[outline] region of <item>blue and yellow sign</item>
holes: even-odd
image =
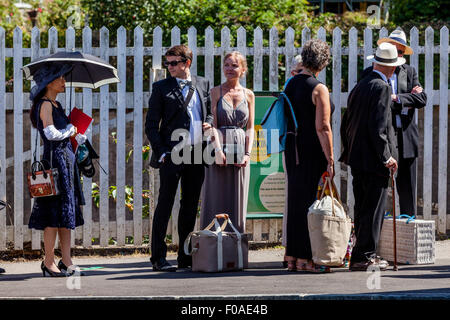
[[[265,138],[260,123],[267,110],[276,99],[271,96],[255,96],[255,136],[252,149],[251,160],[250,182],[247,213],[284,213],[285,191],[285,177],[284,173],[281,153],[275,154],[268,156],[267,154]]]

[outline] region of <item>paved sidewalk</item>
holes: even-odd
[[[184,270],[171,273],[153,272],[147,255],[141,255],[118,257],[103,257],[75,258],[74,262],[83,268],[91,268],[83,278],[43,278],[40,269],[40,261],[24,262],[0,262],[0,266],[6,269],[6,274],[0,274],[0,299],[17,298],[77,298],[92,299],[96,298],[149,299],[236,299],[280,299],[295,300],[328,299],[450,299],[450,240],[436,242],[436,263],[432,265],[401,265],[396,273],[392,268],[380,273],[379,282],[375,274],[364,272],[350,272],[344,268],[334,268],[331,274],[288,273],[282,266],[283,249],[273,249],[251,250],[249,254],[249,269],[242,272],[234,272],[207,274]],[[170,254],[168,260],[176,265],[176,255]],[[91,267],[103,267],[97,269]]]

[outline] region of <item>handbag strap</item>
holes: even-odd
[[[288,103],[292,118],[294,122],[295,128],[295,132],[293,133],[295,137],[295,147],[296,161],[296,165],[299,165],[298,145],[297,138],[296,140],[298,133],[298,125],[294,111],[291,103],[290,100],[283,90],[280,94],[283,98]],[[292,132],[288,132],[285,134],[292,134]]]
[[[217,244],[217,255],[218,271],[223,271],[223,232],[228,222],[231,227],[236,235],[237,239],[238,251],[238,265],[239,269],[243,269],[243,258],[242,241],[242,237],[239,231],[235,227],[232,223],[227,214],[220,214],[216,215],[212,221],[204,230],[210,230],[214,224],[216,229],[213,233],[217,234],[218,239]],[[189,245],[192,235],[197,232],[191,232],[186,239],[184,243],[184,250],[185,254],[190,255],[194,254],[199,248],[192,248],[192,252],[189,252]],[[224,218],[225,220],[221,227],[218,221],[219,218]]]
[[[195,91],[195,87],[191,84],[189,87],[189,91],[187,96],[183,103],[183,107],[185,110],[189,104]],[[169,126],[174,119],[175,119],[178,114],[179,113],[175,112],[174,113],[171,118],[167,121],[167,127],[169,127]]]
[[[190,232],[184,243],[184,251],[186,255],[192,255],[199,249],[193,247],[191,251],[189,251],[189,245],[192,235],[193,235],[199,232],[197,231],[194,231]],[[212,226],[216,225],[216,231],[210,231],[216,234],[218,234],[222,232],[222,230],[224,230],[226,226],[228,221],[226,220],[221,227],[218,223],[217,218],[214,218],[212,222],[204,229],[202,230],[209,230],[213,227]]]
[[[238,252],[238,267],[239,269],[243,269],[243,258],[242,241],[242,237],[240,233],[234,226],[231,221],[232,220],[226,219],[229,220],[229,224],[232,228],[234,231],[237,238]]]
[[[238,267],[239,269],[243,269],[243,260],[242,241],[242,237],[240,233],[235,227],[230,219],[228,214],[217,214],[213,221],[214,222],[216,226],[216,231],[219,224],[217,219],[222,218],[226,219],[220,228],[221,229],[218,234],[218,236],[220,232],[220,242],[222,241],[221,236],[222,231],[224,231],[227,224],[228,222],[229,224],[233,230],[237,238],[238,254]],[[222,252],[219,252],[219,242],[218,245],[218,261],[221,261],[223,256]],[[219,266],[219,271],[223,270],[222,269],[222,262]],[[220,250],[222,250],[222,243],[220,243]]]
[[[338,200],[338,201],[342,206],[342,202],[338,192],[337,192],[334,194],[332,189],[337,189],[335,185],[333,180],[331,180],[331,178],[327,176],[326,178],[325,176],[325,181],[323,189],[321,194],[319,200],[323,198],[324,193],[327,186],[330,190],[330,192],[331,196]]]
[[[337,199],[340,204],[342,205],[342,201],[335,185],[334,180],[333,181],[330,177],[330,185],[333,190],[337,190],[336,191],[334,195],[335,199]]]
[[[38,138],[39,132],[37,128],[35,143],[35,149],[33,154],[34,162],[37,162],[37,158],[36,153],[38,149]],[[41,103],[38,108],[36,113],[36,125],[38,128],[39,122],[40,111],[41,109],[42,103]],[[48,141],[50,142],[50,169],[53,168],[52,159],[52,151],[53,143],[52,141]],[[53,105],[52,101],[47,99],[41,99],[47,101],[48,101]]]
[[[332,215],[335,216],[335,210],[334,201],[335,197],[333,193],[334,182],[333,182],[329,176],[326,176],[324,186],[319,200],[323,198],[324,196],[325,191],[328,185],[328,187],[330,192],[332,209]],[[340,200],[341,199],[337,198],[340,203]],[[338,193],[337,196],[338,197],[339,197]]]

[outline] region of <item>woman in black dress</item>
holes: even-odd
[[[285,150],[285,156],[288,181],[288,201],[287,240],[286,253],[289,271],[306,271],[318,273],[330,272],[329,268],[312,263],[312,255],[308,229],[307,216],[310,205],[315,201],[318,182],[324,171],[328,171],[330,176],[334,177],[334,168],[332,134],[330,119],[334,107],[331,102],[327,87],[317,80],[318,73],[329,63],[330,53],[328,45],[321,40],[315,39],[307,42],[303,48],[302,53],[303,68],[302,72],[291,79],[284,91],[291,101],[298,124],[298,136],[287,135]],[[293,128],[293,123],[288,123],[289,129]]]
[[[60,194],[55,196],[36,198],[29,221],[29,228],[44,230],[44,240],[45,258],[41,265],[43,276],[49,275],[54,277],[65,276],[68,268],[75,272],[71,258],[71,231],[84,223],[80,206],[85,204],[80,179],[80,175],[76,164],[74,152],[69,138],[74,136],[79,144],[83,144],[87,137],[77,133],[77,129],[71,124],[62,107],[56,99],[58,94],[65,91],[65,84],[64,75],[72,69],[67,65],[51,65],[44,67],[37,71],[33,78],[36,84],[32,89],[30,95],[32,102],[30,117],[33,127],[37,128],[44,143],[43,159],[47,161],[52,167],[58,169],[59,177],[58,182]],[[61,244],[62,260],[56,265],[54,261],[54,249],[57,233]]]

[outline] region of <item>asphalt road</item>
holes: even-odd
[[[79,298],[92,299],[96,298],[149,299],[267,299],[290,299],[294,300],[317,299],[450,299],[450,240],[436,242],[436,263],[431,265],[400,265],[399,271],[388,270],[380,273],[350,272],[345,268],[334,268],[332,274],[311,274],[299,272],[291,273],[282,268],[283,249],[273,249],[253,250],[249,251],[249,269],[241,272],[232,272],[208,274],[183,270],[173,273],[153,272],[148,257],[144,255],[117,257],[103,257],[75,258],[74,262],[82,268],[93,268],[86,271],[86,276],[76,278],[43,278],[40,269],[40,261],[22,262],[0,262],[0,266],[8,271],[0,276],[0,299],[35,298]],[[168,260],[176,265],[176,256],[170,253]]]

